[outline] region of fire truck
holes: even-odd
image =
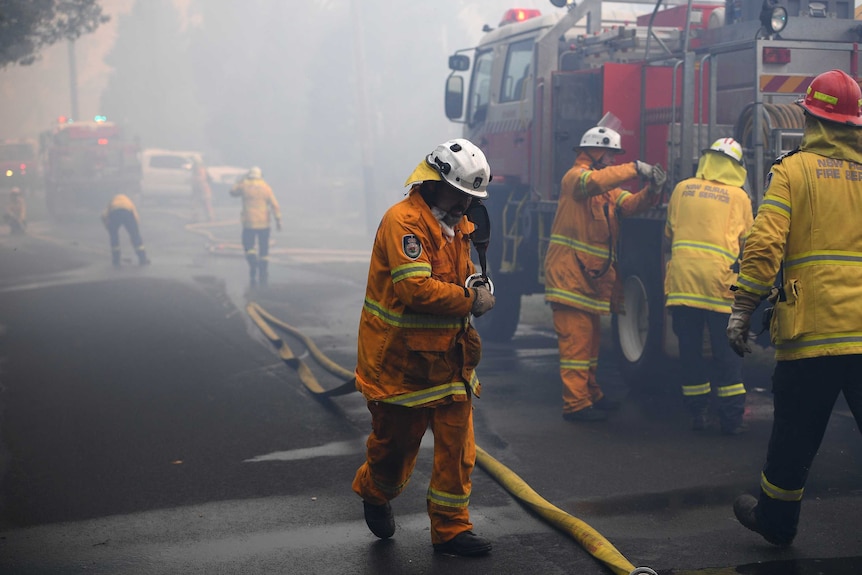
[[[478,46],[458,51],[448,58],[451,72],[446,80],[445,109],[449,119],[463,124],[463,135],[484,150],[494,174],[487,204],[494,228],[488,259],[498,301],[494,311],[477,322],[485,340],[509,340],[517,329],[522,295],[544,293],[544,260],[564,173],[572,166],[579,138],[609,112],[620,118],[623,149],[618,164],[638,159],[665,167],[670,177],[660,206],[642,215],[624,220],[615,256],[624,291],[626,313],[611,317],[614,342],[623,376],[632,385],[656,381],[667,358],[677,355],[677,344],[664,308],[663,277],[667,257],[662,242],[668,196],[675,183],[694,175],[701,151],[717,138],[730,136],[742,143],[749,180],[746,186],[756,212],[763,193],[763,183],[773,159],[799,145],[804,121],[801,108],[794,104],[817,74],[837,67],[859,79],[858,44],[862,38],[862,26],[854,18],[854,2],[831,0],[729,0],[719,3],[695,1],[670,6],[659,0],[629,22],[602,21],[602,0],[551,0],[550,13],[516,8],[506,11],[497,28],[487,27]]]
[[[136,139],[126,137],[122,125],[109,121],[103,116],[96,116],[94,121],[69,121],[61,116],[54,128],[39,135],[44,175],[45,199],[51,217],[61,218],[76,210],[103,206],[113,194],[122,193],[132,196],[139,194],[141,178],[140,147]]]

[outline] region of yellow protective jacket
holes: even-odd
[[[270,227],[270,215],[280,226],[281,218],[280,207],[269,185],[262,178],[245,178],[234,185],[229,192],[231,196],[242,198],[243,206],[241,217],[243,227],[249,229],[265,229]]]
[[[776,303],[770,331],[778,360],[792,360],[820,356],[862,353],[862,229],[858,222],[862,209],[862,129],[822,123],[809,117],[799,151],[791,152],[775,162],[768,176],[766,193],[745,246],[738,282],[739,289],[763,296],[770,290],[783,262],[783,289],[786,300]]]
[[[357,389],[368,399],[412,407],[432,405],[451,400],[464,401],[468,399],[468,387],[477,398],[481,389],[474,370],[481,356],[480,338],[470,323],[470,313],[475,297],[474,292],[464,287],[465,281],[475,270],[470,258],[469,234],[475,227],[464,217],[455,227],[455,236],[448,242],[429,207],[414,186],[405,199],[391,207],[384,215],[377,232],[372,252],[364,304],[361,314],[358,338]]]
[[[717,153],[706,153],[701,157],[697,177],[680,181],[673,191],[668,206],[665,234],[671,243],[671,259],[667,262],[665,280],[666,305],[691,307],[729,314],[734,296],[730,288],[736,281],[737,275],[731,268],[737,259],[753,222],[751,201],[746,192],[737,185],[730,185],[729,181],[744,181],[744,170],[742,179],[723,176],[722,169],[743,168]]]
[[[550,242],[545,260],[545,297],[546,301],[605,315],[611,311],[611,296],[621,291],[616,289],[615,248],[619,235],[619,218],[632,215],[647,209],[658,201],[658,195],[652,198],[645,187],[635,195],[617,187],[621,184],[638,176],[634,162],[592,170],[589,156],[581,152],[573,167],[563,176],[559,201],[551,232]],[[618,310],[621,302],[615,300],[614,311]]]
[[[124,209],[132,212],[135,220],[139,222],[139,217],[135,206],[131,199],[124,194],[116,194],[110,201],[107,207],[104,211],[101,216],[103,223],[106,223],[110,212],[120,209]]]

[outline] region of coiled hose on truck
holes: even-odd
[[[764,103],[762,109],[763,109],[760,141],[764,142],[766,150],[770,149],[772,133],[773,129],[795,129],[802,130],[805,121],[802,108],[794,104],[774,104]],[[753,103],[746,106],[740,114],[734,127],[734,137],[745,149],[752,149],[754,145],[754,111],[757,106]],[[791,142],[791,148],[799,144]],[[771,164],[773,160],[771,158],[766,161]]]
[[[313,341],[294,327],[275,317],[255,302],[249,302],[246,307],[248,315],[266,337],[278,350],[279,357],[289,366],[295,369],[306,388],[317,397],[329,397],[346,394],[356,390],[354,374],[333,362],[320,351]],[[655,571],[647,567],[635,567],[605,538],[586,523],[550,503],[533,490],[524,480],[477,445],[477,464],[513,496],[555,527],[571,536],[589,553],[608,567],[617,575],[658,575]],[[346,381],[332,390],[324,390],[308,367],[277,334],[274,326],[299,339],[307,348],[310,354],[326,371]]]

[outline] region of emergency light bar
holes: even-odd
[[[524,9],[514,8],[506,11],[500,23],[500,26],[513,23],[520,22],[533,18],[541,16],[540,10],[536,9]]]

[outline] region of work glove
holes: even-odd
[[[276,227],[277,231],[281,231],[282,229],[282,225],[281,220],[276,220]]]
[[[649,179],[650,179],[649,192],[653,194],[656,194],[661,192],[667,180],[667,175],[663,168],[657,164],[652,167]]]
[[[758,306],[760,301],[759,296],[738,289],[735,293],[734,302],[731,307],[731,312],[726,331],[729,344],[736,354],[743,358],[745,353],[751,353],[751,349],[748,342],[751,325],[751,315]]]
[[[638,175],[645,179],[650,179],[652,174],[653,166],[645,162],[637,160],[635,162]]]
[[[475,296],[472,307],[471,312],[474,317],[479,317],[494,307],[495,303],[495,297],[486,286],[480,286],[473,289]]]

